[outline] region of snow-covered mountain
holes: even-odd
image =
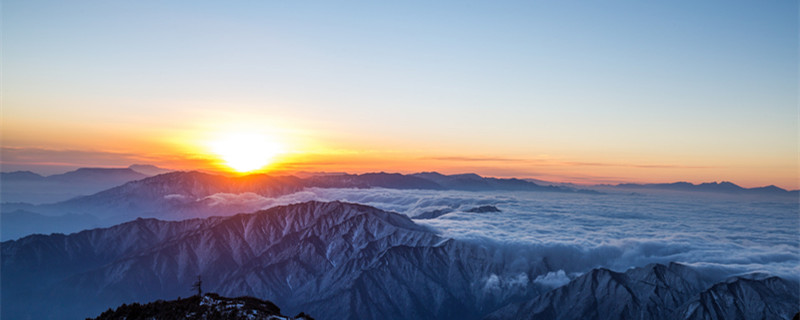
[[[527,302],[510,304],[489,315],[486,319],[791,319],[800,309],[800,288],[797,283],[775,277],[752,279],[737,277],[712,285],[715,279],[710,276],[702,275],[690,267],[675,263],[667,265],[654,264],[620,273],[601,268],[592,270],[562,286]]]
[[[109,228],[89,230],[69,235],[36,235],[2,243],[2,318],[70,319],[92,316],[119,304],[189,296],[192,282],[202,274],[205,289],[227,296],[252,296],[276,302],[291,314],[304,311],[319,319],[482,319],[595,319],[616,318],[651,319],[679,318],[692,319],[727,319],[732,315],[780,317],[797,312],[798,284],[778,278],[736,278],[723,283],[681,264],[654,264],[620,273],[605,269],[594,269],[555,289],[547,289],[538,279],[554,272],[547,259],[519,260],[519,251],[489,244],[447,239],[401,215],[358,204],[314,201],[247,214],[178,221],[139,219]]]
[[[800,287],[797,283],[776,277],[751,278],[745,277],[735,277],[727,281],[716,284],[710,288],[701,292],[674,314],[676,319],[699,320],[714,319],[800,319]]]
[[[141,302],[189,295],[188,289],[197,275],[202,275],[206,289],[228,296],[248,295],[274,301],[291,313],[304,311],[320,319],[416,318],[420,319],[447,318],[476,319],[511,301],[530,298],[534,292],[527,279],[547,271],[543,264],[521,266],[506,264],[514,257],[512,252],[501,252],[479,245],[442,238],[404,216],[357,204],[310,202],[249,214],[172,222],[142,219],[105,229],[90,230],[71,235],[33,236],[2,243],[3,318],[65,319],[95,315],[111,306],[137,301]],[[506,284],[498,291],[497,279],[518,278],[518,284]],[[42,307],[41,301],[52,302]]]

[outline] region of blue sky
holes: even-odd
[[[13,1],[3,3],[3,146],[21,148],[86,149],[136,153],[164,135],[191,135],[222,116],[227,122],[250,121],[279,129],[277,135],[293,135],[298,154],[320,149],[381,154],[408,154],[409,160],[437,156],[498,156],[534,161],[555,159],[559,163],[601,163],[717,168],[713,170],[646,172],[656,179],[739,180],[787,185],[789,179],[797,180],[798,9],[796,1],[546,2],[533,1],[368,2],[189,2]],[[574,166],[553,175],[591,177],[599,168]],[[121,144],[98,141],[98,133],[109,133]],[[519,174],[546,172],[519,168]],[[48,124],[41,130],[30,130],[34,124]],[[453,170],[471,168],[451,163]]]

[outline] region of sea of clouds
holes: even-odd
[[[619,271],[652,263],[680,262],[722,276],[761,272],[797,279],[800,274],[800,215],[797,201],[770,201],[724,197],[694,197],[675,195],[638,195],[604,194],[597,195],[537,192],[483,192],[377,189],[333,189],[312,188],[277,198],[267,198],[252,194],[217,194],[204,199],[213,205],[234,205],[252,208],[265,208],[313,200],[326,201],[336,200],[364,204],[414,217],[426,212],[437,210],[453,211],[434,219],[415,219],[416,223],[426,225],[438,231],[442,236],[513,249],[522,261],[545,258],[555,272],[535,280],[544,285],[559,285],[578,274],[595,267],[604,267]],[[484,205],[494,205],[500,212],[473,213],[467,210]]]

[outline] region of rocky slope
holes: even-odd
[[[90,230],[70,235],[34,236],[2,243],[3,318],[63,319],[85,317],[129,301],[148,301],[174,298],[185,294],[197,275],[202,275],[207,289],[228,296],[248,295],[274,301],[293,313],[303,311],[322,319],[407,318],[427,319],[440,318],[475,319],[513,300],[532,296],[532,289],[524,285],[486,292],[485,280],[491,276],[522,275],[527,279],[546,271],[541,265],[511,266],[503,262],[512,255],[478,245],[440,238],[432,231],[413,223],[408,217],[357,204],[309,202],[250,214],[175,222],[141,219],[110,228]],[[39,305],[42,300],[55,302],[46,306]]]
[[[498,310],[485,318],[489,319],[789,319],[800,310],[800,288],[797,283],[774,277],[760,279],[734,278],[712,285],[713,279],[681,264],[672,263],[668,265],[654,264],[620,273],[604,269],[595,269],[575,279],[564,285],[525,303],[511,304]]]
[[[573,279],[565,279],[565,285],[550,290],[533,280],[554,271],[546,259],[520,259],[520,248],[445,239],[403,215],[352,203],[311,201],[247,214],[178,221],[140,219],[108,228],[89,230],[69,235],[37,235],[0,243],[1,318],[6,319],[71,319],[94,316],[111,307],[132,301],[165,300],[187,295],[198,274],[204,279],[204,288],[228,296],[251,296],[276,302],[291,314],[303,311],[322,319],[549,319],[671,319],[788,318],[800,309],[797,283],[774,277],[735,278],[721,282],[680,264],[655,264],[620,272],[597,268]]]
[[[168,301],[161,300],[144,304],[135,303],[123,305],[113,310],[109,309],[91,320],[134,320],[165,319],[212,320],[228,319],[233,320],[315,320],[311,316],[301,313],[294,317],[282,316],[280,309],[270,301],[266,301],[251,297],[226,298],[212,293],[201,296],[194,296],[184,299],[179,299]]]

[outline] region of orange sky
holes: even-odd
[[[135,163],[146,163],[173,169],[188,170],[233,171],[209,146],[211,141],[229,132],[252,132],[266,136],[282,145],[282,150],[260,171],[288,174],[301,171],[314,172],[320,171],[358,173],[379,171],[409,173],[424,171],[437,171],[450,174],[472,172],[486,176],[532,178],[551,181],[584,184],[634,182],[663,182],[686,181],[692,182],[731,181],[746,187],[753,187],[773,184],[789,189],[797,189],[797,169],[792,157],[771,159],[771,164],[763,165],[764,157],[715,157],[711,154],[704,158],[667,152],[605,152],[604,148],[588,148],[582,152],[573,152],[543,143],[541,147],[522,150],[492,145],[491,141],[471,141],[474,147],[408,139],[382,139],[378,136],[363,135],[340,127],[322,131],[291,124],[287,120],[239,119],[234,115],[215,112],[213,117],[168,126],[152,120],[148,126],[117,124],[112,130],[104,125],[84,125],[77,122],[53,122],[47,130],[33,129],[35,120],[3,123],[3,170],[29,167],[35,171],[53,173],[84,166],[125,166]],[[53,166],[49,171],[42,166]]]
[[[774,185],[789,189],[798,189],[798,22],[796,1],[743,4],[724,9],[687,2],[662,2],[585,4],[520,2],[501,5],[427,6],[425,11],[401,2],[388,2],[367,7],[324,3],[252,3],[235,6],[200,5],[189,8],[174,3],[40,4],[18,1],[3,4],[2,104],[1,115],[2,169],[54,173],[85,166],[125,166],[137,162],[177,169],[228,170],[210,145],[229,133],[255,133],[282,146],[266,170],[277,171],[415,172],[476,173],[487,176],[531,178],[578,183],[730,181],[746,187]]]

